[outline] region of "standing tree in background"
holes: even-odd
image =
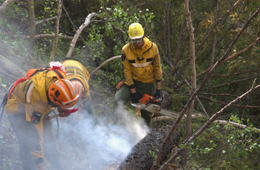
[[[56,21],[55,32],[55,37],[53,43],[53,48],[50,58],[49,62],[53,61],[54,59],[54,57],[55,55],[58,42],[59,31],[59,27],[60,19],[62,11],[62,4],[61,0],[59,0],[57,1],[58,7],[58,12]]]
[[[29,12],[30,28],[30,38],[28,46],[29,51],[30,53],[33,48],[35,43],[35,36],[36,32],[35,19],[34,4],[34,0],[29,0],[28,3],[29,1],[28,6]]]

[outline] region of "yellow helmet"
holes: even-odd
[[[129,27],[128,36],[129,34],[130,39],[134,40],[135,39],[139,39],[143,37],[144,35],[144,30],[141,24],[137,23],[132,23]]]

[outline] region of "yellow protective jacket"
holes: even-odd
[[[135,46],[131,43],[126,44],[122,49],[121,61],[124,67],[124,73],[125,79],[124,83],[128,86],[134,86],[134,82],[133,80],[143,83],[152,83],[156,81],[161,81],[162,77],[162,72],[160,62],[160,58],[158,49],[156,44],[152,42],[146,37],[143,38],[144,43],[143,47],[140,49],[135,48]]]
[[[66,73],[66,78],[71,81],[74,80],[80,81],[83,84],[84,88],[84,93],[82,97],[82,103],[88,99],[90,93],[89,92],[89,86],[88,82],[90,77],[88,70],[78,61],[75,59],[68,58],[70,59],[65,59],[61,61],[60,62],[64,65]]]
[[[18,114],[25,113],[26,117],[26,121],[31,122],[31,118],[34,113],[40,113],[41,117],[38,123],[33,123],[33,124],[37,131],[39,135],[39,141],[41,148],[32,152],[33,159],[43,158],[44,157],[42,145],[43,141],[43,121],[44,117],[50,113],[54,108],[48,104],[47,92],[51,84],[56,81],[59,77],[54,71],[50,71],[46,70],[46,71],[39,72],[29,79],[17,85],[12,92],[4,108],[7,115],[14,115]]]

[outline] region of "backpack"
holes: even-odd
[[[60,72],[66,73],[64,71],[60,71],[58,68],[54,67],[53,68],[45,67],[47,68],[35,69],[31,69],[27,71],[26,76],[26,77],[19,78],[10,88],[8,92],[7,99],[10,97],[11,93],[16,86],[21,83],[31,78],[33,77],[31,76],[33,76],[39,72],[45,71],[46,70],[51,71],[51,70],[55,72],[60,79],[64,79],[65,78]]]

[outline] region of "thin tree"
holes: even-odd
[[[71,57],[73,51],[75,47],[76,43],[78,39],[78,38],[85,27],[86,28],[91,22],[91,18],[95,17],[99,17],[100,19],[100,15],[96,13],[91,13],[86,17],[85,21],[79,28],[74,36],[74,38],[73,38],[69,48],[69,50],[66,56],[67,57]]]
[[[58,5],[58,12],[56,21],[55,32],[55,37],[53,43],[53,48],[50,58],[49,62],[53,61],[54,59],[54,57],[55,55],[58,42],[59,30],[59,24],[62,11],[62,4],[61,0],[59,0],[57,1]]]
[[[35,22],[34,4],[34,0],[29,0],[28,6],[29,10],[30,27],[30,37],[29,42],[28,49],[31,53],[32,48],[33,49],[35,42],[35,35],[36,31]]]

